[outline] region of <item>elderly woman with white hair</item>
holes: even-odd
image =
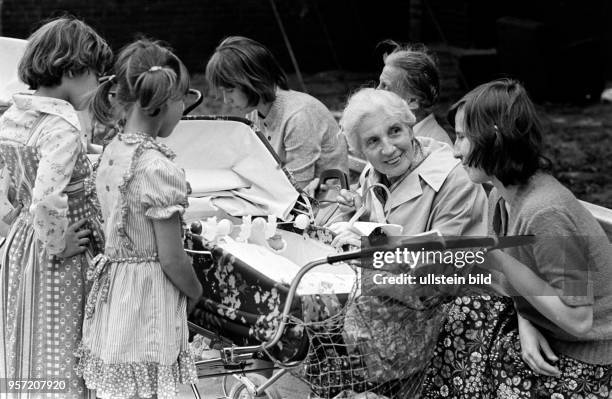
[[[402,234],[408,236],[435,230],[446,236],[486,235],[486,196],[482,187],[472,182],[449,146],[431,138],[415,137],[413,129],[415,117],[405,101],[392,92],[367,88],[360,90],[349,99],[340,123],[352,150],[363,155],[368,163],[359,180],[359,187],[354,191],[342,191],[339,200],[347,206],[367,209],[360,219],[365,221],[400,225],[403,229]],[[426,366],[432,355],[435,344],[449,305],[443,301],[424,297],[409,286],[395,287],[379,287],[375,294],[364,292],[353,301],[347,312],[345,323],[347,342],[356,346],[364,357],[370,374],[375,374],[380,394],[390,397],[417,397]],[[334,244],[340,246],[344,244],[360,245],[360,236],[345,224],[338,232]],[[366,286],[367,273],[362,273],[362,288]]]
[[[405,101],[392,92],[367,88],[357,92],[349,99],[340,123],[353,152],[364,156],[368,163],[360,177],[358,189],[354,191],[343,190],[340,201],[346,205],[360,207],[363,195],[374,184],[386,186],[387,190],[374,190],[375,194],[365,197],[366,212],[362,219],[373,222],[396,224],[402,226],[404,235],[411,235],[436,230],[445,235],[479,235],[486,234],[485,212],[486,196],[481,186],[473,184],[461,166],[461,162],[455,158],[451,147],[430,138],[415,136],[413,129],[416,119]],[[353,244],[358,244],[346,234],[337,236],[336,245],[346,238]]]

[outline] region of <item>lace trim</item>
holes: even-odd
[[[129,133],[118,133],[118,139],[128,144],[139,144],[145,142],[148,144],[148,148],[156,149],[169,159],[173,161],[176,156],[175,153],[168,147],[166,145],[156,142],[150,135],[143,133],[139,133],[131,132]]]
[[[182,351],[179,355],[177,361],[171,365],[161,365],[155,362],[141,362],[106,364],[98,357],[94,355],[81,344],[74,355],[79,358],[76,373],[84,378],[87,388],[96,390],[97,397],[102,398],[125,399],[137,396],[141,398],[151,398],[154,394],[160,399],[175,399],[178,394],[177,384],[192,384],[197,382],[197,373],[193,355],[189,350]]]
[[[186,207],[183,203],[179,204],[163,207],[154,207],[150,208],[145,212],[145,216],[155,219],[166,219],[173,215],[177,210],[181,216],[184,212]],[[182,217],[181,220],[182,223]]]
[[[128,184],[134,174],[136,162],[139,158],[146,150],[151,149],[158,151],[171,160],[175,159],[175,154],[166,146],[157,142],[149,135],[142,133],[118,133],[117,139],[128,144],[137,145],[130,162],[130,166],[123,178],[123,183],[118,188],[120,193],[121,213],[121,222],[117,232],[121,236],[123,244],[128,250],[133,250],[133,244],[127,235],[126,230],[129,208],[127,197],[127,192]]]

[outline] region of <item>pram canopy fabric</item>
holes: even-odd
[[[223,120],[190,120],[181,120],[172,135],[159,141],[172,149],[176,155],[175,162],[184,169],[192,190],[191,198],[206,197],[212,198],[212,203],[232,216],[257,215],[274,215],[285,220],[294,206],[299,194],[271,152],[256,134],[245,123]]]

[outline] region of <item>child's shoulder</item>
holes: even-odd
[[[178,174],[182,174],[181,170],[173,161],[171,157],[170,157],[158,148],[154,147],[145,147],[142,151],[137,163],[136,168],[148,173],[158,174],[159,173],[171,175]]]
[[[173,160],[175,156],[172,151],[162,144],[160,144],[148,137],[139,134],[127,133],[129,134],[119,133],[111,142],[107,147],[107,149],[127,154],[131,154],[132,159],[138,164],[147,165],[152,164],[159,164],[167,167],[172,168],[174,164]]]
[[[41,96],[37,96],[27,93],[17,94],[13,95],[14,105],[8,112],[9,114],[13,112],[17,115],[23,115],[30,118],[39,119],[41,124],[52,125],[63,128],[67,130],[79,132],[81,127],[78,115],[76,111],[71,104],[66,101],[55,98]]]
[[[155,148],[144,148],[141,153],[139,158],[142,164],[147,165],[156,165],[172,167],[174,165],[175,165],[173,161]]]
[[[76,140],[80,135],[80,131],[78,118],[71,118],[69,113],[62,115],[55,113],[50,113],[36,109],[23,109],[13,104],[10,108],[6,110],[0,119],[1,131],[1,136],[6,136],[18,141],[25,140],[31,136],[32,130],[38,133],[40,138],[45,138],[52,135],[55,139],[59,134],[63,137],[69,137]]]
[[[170,179],[185,175],[182,171],[173,161],[173,154],[163,146],[150,139],[128,134],[124,134],[120,133],[110,142],[103,152],[100,163],[100,170],[106,170],[106,168],[118,168],[126,171],[128,179],[136,178],[136,180],[145,179],[145,180]]]
[[[151,148],[147,148],[142,154],[135,166],[134,173],[135,180],[139,182],[135,184],[141,191],[150,193],[150,198],[170,199],[176,192],[182,198],[187,194],[187,185],[184,172],[170,159],[166,157],[163,153]]]

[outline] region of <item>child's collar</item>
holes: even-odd
[[[170,148],[163,144],[159,143],[152,137],[148,134],[144,132],[140,131],[133,131],[131,132],[122,132],[118,134],[118,139],[128,144],[136,144],[145,143],[147,147],[156,149],[169,159],[173,160],[176,155]]]

